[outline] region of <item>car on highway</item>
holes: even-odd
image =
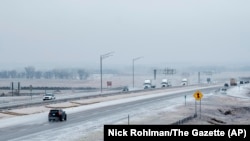
[[[224,87],[229,87],[229,85],[230,84],[226,83],[225,82]]]
[[[62,109],[50,109],[48,116],[48,120],[49,122],[52,121],[66,121],[67,119],[67,115],[66,111],[65,111]]]
[[[43,97],[43,101],[48,100],[52,100],[56,99],[55,95],[52,93],[46,93]]]
[[[124,86],[126,87],[123,87],[122,91],[125,92],[129,91],[129,90],[128,86]]]
[[[227,94],[227,88],[225,87],[221,88],[220,89],[220,93],[225,94]]]

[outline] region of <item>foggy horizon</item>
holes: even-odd
[[[247,68],[249,71],[250,33],[250,16],[249,1],[235,1],[221,0],[199,1],[195,0],[185,1],[155,0],[157,1],[143,0],[133,0],[121,1],[110,0],[78,1],[54,0],[50,1],[46,0],[42,1],[23,0],[23,1],[14,0],[12,1],[0,1],[0,70],[21,69],[28,66],[33,66],[38,69],[71,68],[100,69],[100,56],[112,52],[112,55],[102,60],[103,65],[103,69],[130,69],[134,58],[143,57],[134,62],[137,69],[141,67],[152,68],[189,68],[194,67],[209,68],[209,67],[234,69]]]
[[[250,71],[250,65],[246,65],[236,64],[234,66],[228,65],[193,65],[185,63],[178,63],[170,65],[154,65],[156,64],[148,65],[143,65],[138,63],[134,65],[134,69],[135,73],[149,73],[153,72],[154,69],[162,71],[165,69],[173,69],[177,71],[178,72],[197,72],[201,71],[222,72],[230,72],[235,71],[239,72],[244,71]],[[99,73],[100,71],[100,63],[95,65],[97,66],[79,65],[81,64],[75,65],[57,65],[53,64],[49,65],[49,63],[47,66],[45,65],[42,66],[41,64],[37,65],[26,65],[22,64],[5,67],[1,66],[0,71],[10,71],[15,70],[19,72],[24,71],[26,67],[34,67],[35,71],[42,71],[63,70],[68,70],[83,69],[89,73]],[[132,62],[131,65],[126,66],[122,65],[114,65],[106,63],[102,67],[103,73],[110,72],[125,74],[132,74]]]

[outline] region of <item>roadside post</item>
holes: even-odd
[[[193,94],[193,95],[195,99],[195,115],[197,115],[197,105],[196,101],[200,101],[200,119],[201,117],[201,100],[203,96],[202,92],[198,90]]]
[[[128,126],[129,124],[129,113],[128,115]]]
[[[14,82],[11,82],[11,86],[12,96],[14,95]]]
[[[30,85],[30,94],[32,100],[32,85]]]
[[[185,107],[186,105],[186,94],[185,96]]]

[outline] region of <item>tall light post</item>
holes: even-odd
[[[112,56],[113,52],[111,52],[101,55],[100,56],[100,75],[101,75],[100,77],[101,81],[100,79],[101,83],[101,94],[102,92],[102,60],[110,56]]]
[[[133,64],[132,66],[133,76],[133,89],[134,87],[134,62],[139,59],[143,57],[136,57],[138,58],[133,58],[133,62],[132,60]]]

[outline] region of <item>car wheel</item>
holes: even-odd
[[[66,122],[67,118],[67,115],[65,115],[64,119]]]

